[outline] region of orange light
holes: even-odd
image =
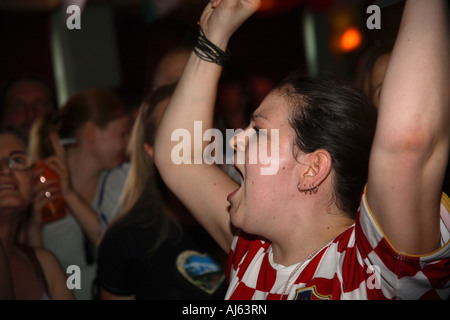
[[[352,51],[356,49],[361,45],[362,41],[362,37],[361,33],[359,29],[355,27],[349,27],[343,34],[340,41],[340,47],[341,51],[345,52],[349,52]]]
[[[274,0],[262,0],[261,3],[259,10],[262,11],[267,12],[271,11],[275,8],[276,4]]]

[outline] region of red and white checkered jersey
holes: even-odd
[[[229,285],[226,299],[240,299],[244,300],[255,299],[294,299],[301,300],[334,299],[448,299],[450,294],[450,200],[444,193],[441,204],[441,248],[431,254],[418,256],[407,255],[396,251],[390,244],[377,223],[368,206],[365,195],[363,195],[355,224],[332,241],[295,271],[297,265],[286,267],[274,263],[271,244],[258,238],[241,233],[234,238],[227,266]]]

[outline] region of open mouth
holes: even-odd
[[[241,188],[242,182],[243,184],[244,178],[242,173],[234,164],[233,167],[239,175],[240,177],[239,188],[238,188],[230,194],[228,195],[227,200],[230,202],[233,197]]]
[[[241,179],[240,185],[241,183],[242,185],[243,180],[244,182],[244,177],[242,173],[239,168],[235,165],[233,165],[233,167],[239,175]]]
[[[227,196],[227,201],[231,203],[231,200],[235,194],[239,191],[240,188],[237,189],[231,193]]]

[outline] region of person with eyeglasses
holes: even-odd
[[[12,130],[5,129],[0,132],[0,240],[7,262],[3,261],[0,269],[7,278],[9,272],[13,292],[8,292],[7,297],[22,300],[45,300],[49,299],[64,300],[74,299],[72,292],[66,286],[66,276],[56,257],[48,250],[41,248],[32,248],[20,242],[17,236],[18,229],[21,221],[31,210],[32,200],[32,175],[31,171],[32,159],[26,152],[26,145],[19,133]]]

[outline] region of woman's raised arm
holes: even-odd
[[[412,254],[428,254],[440,247],[439,217],[442,186],[448,159],[450,135],[450,42],[448,6],[446,0],[417,1],[407,0],[399,33],[386,74],[381,94],[379,117],[369,167],[369,176],[367,188],[367,201],[376,219],[392,245],[397,251]]]
[[[224,250],[229,250],[233,236],[229,220],[227,195],[238,188],[237,184],[216,165],[208,165],[202,160],[203,148],[194,148],[194,121],[201,121],[203,132],[212,127],[214,107],[218,82],[222,69],[220,65],[202,60],[197,54],[192,53],[161,121],[155,143],[155,162],[159,171],[165,182],[196,218],[209,232]],[[258,9],[260,0],[245,1],[241,0],[216,0],[209,3],[206,7],[200,20],[200,24],[208,40],[225,52],[230,38],[240,25]],[[190,155],[183,154],[184,163],[177,165],[172,158],[172,150],[181,141],[177,139],[189,139],[192,144]],[[178,137],[175,142],[171,140],[174,132],[186,133],[186,136]],[[202,159],[200,164],[193,164],[195,159]]]

